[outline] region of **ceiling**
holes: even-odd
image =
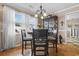
[[[37,12],[35,11],[39,9],[40,3],[7,3],[4,5],[7,5],[11,7],[16,9],[17,10],[25,12],[29,14],[34,15],[35,12]],[[48,14],[60,11],[67,8],[74,6],[79,4],[79,3],[42,3],[43,8],[47,11]]]

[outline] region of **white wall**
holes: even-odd
[[[69,24],[72,25],[72,29],[78,29],[79,30],[79,11],[78,12],[71,13],[66,15],[66,18],[65,18],[67,23],[67,25]],[[79,42],[79,38],[76,37],[76,36],[71,36],[71,34],[69,35],[70,37],[67,37],[67,40],[68,42],[73,42],[73,43],[76,43]],[[69,31],[71,33],[71,29],[67,26],[67,31]],[[75,24],[77,24],[78,25],[78,27],[75,27]],[[69,30],[70,29],[70,31]],[[69,33],[67,32],[67,33]],[[77,34],[77,33],[76,33]],[[68,35],[68,34],[67,35]]]
[[[1,40],[2,42],[2,28],[3,16],[3,8],[0,4],[0,50],[2,46]]]
[[[67,26],[67,22],[68,24],[67,20],[72,20],[72,19],[74,20],[70,22],[72,23],[76,21],[79,23],[79,13],[78,9],[74,9],[77,11],[72,11],[71,13],[71,11],[67,13],[61,14],[63,13],[59,13],[58,18],[59,16],[58,20],[59,18],[59,35],[60,33],[63,37],[65,43],[67,43],[69,40],[70,39],[72,38],[70,38],[68,39],[67,36],[67,30],[68,32]],[[64,22],[63,26],[61,26],[61,21],[65,21]],[[74,43],[74,42],[73,41],[73,43]]]

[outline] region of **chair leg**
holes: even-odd
[[[36,56],[36,51],[34,51],[34,56]]]
[[[24,51],[24,45],[22,40],[22,56]]]
[[[54,42],[53,44],[53,49],[54,47]]]
[[[27,42],[27,41],[25,41],[25,48],[26,50]]]
[[[48,47],[47,49],[48,45],[47,47],[46,45],[45,49],[44,53],[45,51],[45,56],[48,56]]]
[[[31,42],[31,56],[33,55],[33,51],[32,44],[32,40]]]
[[[48,56],[48,51],[46,49],[46,53],[45,56]]]
[[[32,47],[31,52],[31,56],[35,55],[34,54],[34,51]]]
[[[33,53],[35,57],[36,55],[36,47],[33,47]]]
[[[57,47],[57,42],[56,45],[56,54],[58,52]]]

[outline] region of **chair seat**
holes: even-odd
[[[45,43],[35,43],[35,45],[37,45],[41,46],[42,44],[42,46],[47,44]]]
[[[56,39],[51,37],[51,39],[50,37],[48,41],[54,43],[56,43],[57,40]]]
[[[27,38],[25,37],[23,41],[31,41],[33,39],[31,38]]]
[[[51,36],[49,36],[48,39],[56,40],[54,39],[57,39]]]

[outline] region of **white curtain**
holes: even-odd
[[[16,42],[15,37],[15,10],[7,6],[4,6],[3,9],[3,49],[7,49],[12,48],[16,46],[16,43],[15,40]]]

